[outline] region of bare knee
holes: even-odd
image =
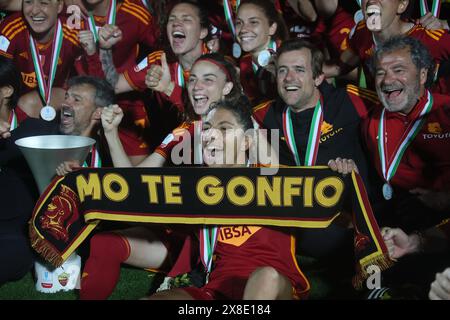
[[[251,274],[249,279],[253,277],[257,277],[269,286],[273,285],[277,285],[280,280],[280,274],[275,268],[267,266],[263,267],[261,267],[257,269]]]
[[[290,281],[273,267],[265,266],[267,267],[261,267],[255,270],[249,277],[244,293],[244,299],[291,299],[292,294]]]

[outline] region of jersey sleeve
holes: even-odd
[[[184,139],[189,139],[194,136],[194,123],[188,123],[186,122],[181,125],[172,131],[154,151],[162,156],[167,160],[169,160],[172,151],[175,146],[181,143],[183,143]]]
[[[130,66],[123,74],[125,78],[129,84],[134,90],[138,91],[142,91],[148,88],[145,83],[145,78],[148,70],[152,64],[161,64],[161,56],[164,51],[157,51],[150,54],[146,57],[141,60],[138,64],[134,66]]]
[[[361,119],[367,118],[370,112],[375,108],[379,107],[380,104],[378,98],[377,94],[373,91],[365,89],[352,85],[348,85],[346,88],[347,93],[350,98],[355,109]]]
[[[15,55],[15,44],[18,38],[24,34],[23,31],[27,29],[25,22],[19,13],[12,15],[8,17],[0,23],[0,55],[4,56],[10,59],[13,59]]]
[[[156,20],[147,9],[143,6],[142,2],[135,0],[125,0],[120,8],[124,13],[129,15],[133,21],[133,25],[132,28],[134,28],[138,34],[139,42],[151,48],[154,48],[160,35],[158,24]]]
[[[264,120],[269,109],[273,101],[274,100],[269,100],[271,101],[266,101],[258,105],[253,108],[252,113],[253,118],[260,128],[264,128]]]

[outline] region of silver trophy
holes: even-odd
[[[79,160],[80,164],[85,160],[95,140],[91,138],[79,136],[61,135],[45,135],[24,138],[20,139],[15,142],[23,153],[32,172],[38,187],[40,194],[44,192],[56,173],[56,169],[58,165],[65,161],[72,160]],[[72,290],[78,286],[80,276],[81,264],[81,258],[74,252],[64,263],[61,267],[55,268],[42,260],[35,262],[36,282],[35,286],[37,291],[47,293]]]

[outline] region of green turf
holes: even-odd
[[[41,293],[35,290],[34,280],[31,271],[25,277],[18,281],[8,283],[0,287],[0,300],[76,300],[78,297],[76,290],[67,292],[47,293]],[[147,295],[151,287],[154,274],[143,270],[128,268],[124,267],[121,271],[121,277],[117,286],[110,299],[117,300],[135,300]]]
[[[126,267],[122,267],[121,274],[119,282],[110,299],[115,300],[135,300],[147,296],[151,288],[156,274],[139,269]],[[0,300],[74,300],[78,299],[77,291],[61,292],[49,294],[36,291],[33,277],[31,271],[25,277],[18,281],[8,283],[0,287]],[[310,299],[320,299],[328,297],[331,291],[330,285],[322,276],[322,269],[314,269],[314,260],[302,257],[299,260],[300,265],[305,268],[305,274],[308,278],[311,284]]]

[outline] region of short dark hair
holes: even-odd
[[[324,55],[322,51],[316,46],[308,40],[300,39],[293,39],[283,42],[282,45],[278,49],[276,55],[276,65],[278,65],[278,59],[283,53],[305,49],[309,50],[311,54],[311,64],[313,76],[314,80],[315,79],[320,76],[324,72],[322,71],[324,60]]]
[[[372,74],[375,75],[376,71],[376,64],[384,54],[403,49],[409,49],[412,61],[418,70],[425,69],[428,71],[427,78],[425,85],[427,88],[431,86],[435,75],[435,63],[427,47],[419,40],[412,37],[401,35],[403,36],[395,36],[379,44],[369,64]]]
[[[244,131],[254,128],[252,118],[252,114],[250,110],[250,103],[248,99],[239,99],[232,102],[227,100],[220,100],[211,104],[209,108],[208,113],[215,109],[223,109],[231,112],[242,126]]]
[[[0,56],[0,87],[12,86],[14,92],[8,102],[8,108],[15,108],[19,98],[22,85],[22,80],[18,71],[13,61],[3,56]]]
[[[84,85],[89,85],[95,89],[95,95],[94,102],[97,107],[105,107],[111,104],[114,104],[116,100],[115,93],[113,88],[107,81],[103,79],[90,76],[76,76],[68,80],[68,87]]]

